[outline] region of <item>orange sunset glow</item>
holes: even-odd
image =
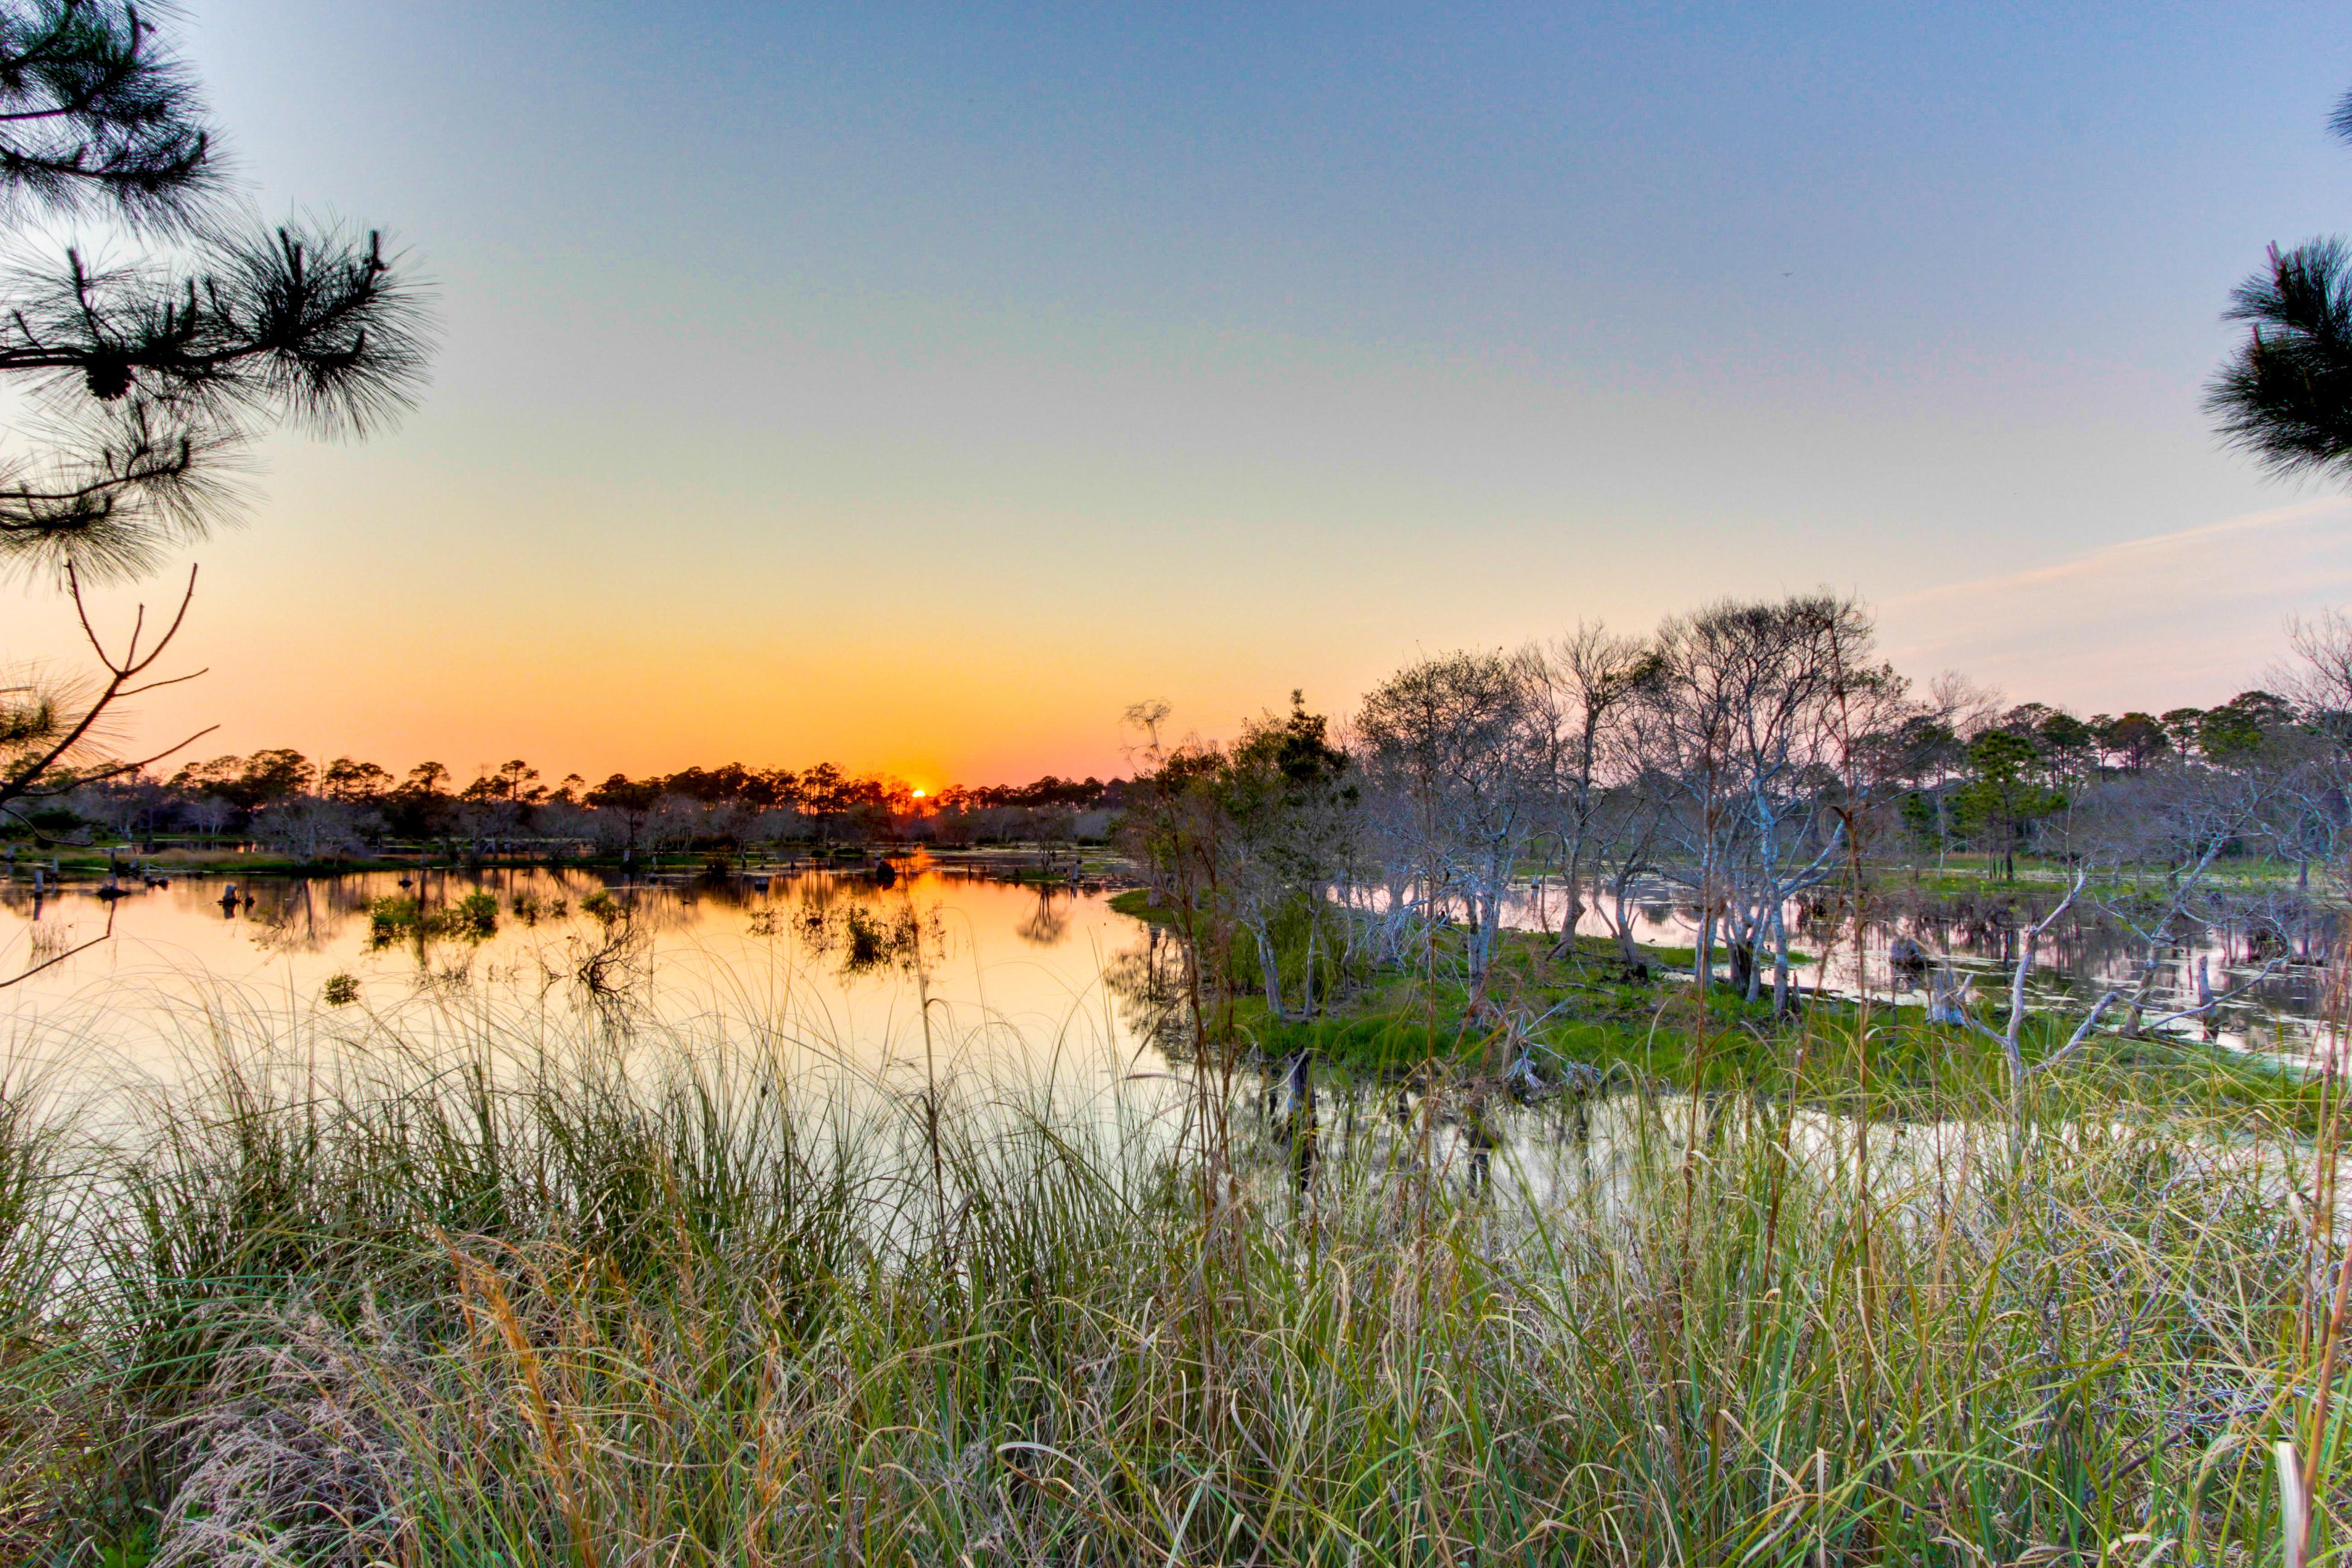
[[[247,468],[243,523],[177,555],[205,569],[181,653],[206,677],[131,714],[141,742],[216,722],[213,745],[474,764],[522,753],[552,773],[816,761],[943,782],[1124,772],[1129,705],[1165,700],[1180,730],[1225,736],[1298,688],[1336,713],[1417,651],[1546,638],[1593,617],[1632,626],[1726,594],[1830,582],[1879,605],[1889,650],[1920,679],[1948,665],[2084,710],[2219,700],[2259,676],[2286,613],[2326,601],[2347,575],[2333,528],[2315,531],[2316,552],[2223,551],[2231,588],[2182,624],[2124,610],[2184,581],[2158,542],[2291,504],[2208,439],[2195,407],[2248,236],[2324,227],[2340,172],[2324,142],[2237,100],[2211,133],[2247,149],[2225,182],[2194,175],[2174,142],[2133,132],[2021,163],[1948,126],[1901,152],[1864,135],[1867,69],[1808,111],[1760,96],[1695,94],[1699,121],[1547,35],[1529,76],[1459,90],[1517,128],[1498,141],[1441,111],[1423,163],[1388,121],[1430,89],[1361,58],[1313,143],[1364,153],[1297,166],[1244,149],[1307,132],[1271,65],[1190,91],[1169,79],[1097,100],[1074,71],[1043,101],[963,74],[1009,38],[947,40],[842,21],[772,81],[738,79],[725,54],[687,47],[609,124],[542,80],[526,95],[563,146],[706,132],[724,155],[507,164],[474,157],[508,98],[374,6],[301,15],[268,0],[205,5],[188,45],[267,210],[323,192],[387,213],[433,288],[438,347],[413,413],[362,445],[271,437]],[[2082,647],[2041,647],[2048,618],[1998,584],[2095,561],[2085,591],[2118,611]],[[2134,310],[2085,318],[2041,285],[2054,247],[2131,258]],[[9,587],[11,641],[47,647],[59,618],[44,584]],[[1580,149],[1655,115],[1693,137],[1595,162]],[[1929,74],[1973,56],[1872,36],[1842,46]],[[927,107],[891,142],[851,132],[866,104],[906,92]],[[1979,195],[1965,231],[1901,196],[1924,179]],[[1982,57],[1984,88],[2028,124],[2051,110],[2006,78],[2006,46]],[[1219,177],[1192,184],[1192,123],[1255,127],[1209,153]],[[641,54],[599,26],[581,36],[581,68]],[[545,18],[485,24],[525,57]],[[2187,57],[2147,68],[2201,81],[2221,63]],[[2186,205],[2159,213],[2116,194],[2160,188]],[[1999,612],[1955,619],[1933,608],[1975,595]],[[1746,171],[1717,188],[1704,147]],[[2129,73],[2092,48],[2083,70]]]

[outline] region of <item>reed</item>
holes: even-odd
[[[1626,1075],[1577,1100],[1507,1112],[1464,1081],[1401,1106],[1394,1086],[1326,1086],[1311,1185],[1251,1097],[1233,1106],[1214,1200],[1204,1205],[1183,1093],[1139,1076],[1090,1091],[945,1068],[921,1079],[858,1075],[761,1036],[512,1040],[457,1031],[427,1042],[386,1030],[332,1053],[267,1044],[221,1056],[91,1125],[13,1087],[0,1100],[1,1497],[12,1557],[63,1563],[634,1565],[838,1563],[2251,1563],[2283,1559],[2279,1441],[2307,1463],[2313,1563],[2340,1552],[2345,1401],[2317,1402],[2341,1235],[2305,1124],[2235,1098],[2122,1096],[2089,1069],[2036,1079],[2023,1157],[2011,1159],[2007,1093],[1979,1075],[1870,1125],[1809,1101],[1795,1076],[1723,1094]]]

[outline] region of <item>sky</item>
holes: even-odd
[[[205,678],[142,702],[126,745],[216,722],[195,753],[274,746],[473,771],[520,755],[553,776],[830,760],[932,784],[1123,770],[1129,704],[1165,700],[1180,727],[1222,735],[1297,689],[1333,713],[1417,656],[1557,636],[1588,618],[1635,630],[1713,598],[1833,586],[1875,605],[1887,653],[1921,679],[1947,668],[2084,712],[2214,702],[2263,679],[2293,616],[2352,600],[2352,506],[2326,488],[2273,483],[2211,437],[2200,389],[2234,339],[2219,314],[2265,247],[2352,226],[2352,152],[2324,123],[2352,79],[2352,28],[2340,6],[1428,5],[869,6],[189,0],[176,24],[258,208],[383,226],[436,283],[441,341],[429,389],[400,428],[359,446],[266,441],[243,527],[194,549],[202,584],[180,651]],[[40,592],[6,589],[7,654],[68,655],[69,624]]]

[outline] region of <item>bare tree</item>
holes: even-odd
[[[132,774],[206,732],[205,729],[152,755],[125,760],[107,756],[108,719],[118,703],[163,687],[185,682],[202,672],[151,679],[151,673],[182,627],[194,589],[194,571],[173,619],[149,642],[144,608],[141,608],[121,652],[111,651],[86,613],[79,571],[68,561],[63,574],[89,647],[103,677],[79,684],[36,679],[0,687],[0,821],[31,828],[30,807],[92,784]]]
[[[1678,877],[1700,907],[1694,973],[1702,986],[1711,982],[1717,935],[1728,939],[1735,983],[1752,998],[1760,986],[1760,954],[1768,945],[1773,956],[1775,1001],[1785,1007],[1788,996],[1790,938],[1784,908],[1794,895],[1833,876],[1848,828],[1845,816],[1824,810],[1827,795],[1847,785],[1849,704],[1866,693],[1874,700],[1895,682],[1892,674],[1868,662],[1872,634],[1866,615],[1852,601],[1820,593],[1775,604],[1724,602],[1664,623],[1657,637],[1658,667],[1644,687],[1643,730],[1650,763],[1645,775],[1675,794],[1677,807],[1662,819],[1683,852]]]
[[[2026,988],[2039,939],[2063,919],[2085,886],[2086,873],[2078,871],[2069,890],[2046,915],[2019,931],[2017,950],[2008,984],[2009,1004],[2002,1028],[1996,1031],[1959,1003],[1960,1016],[1971,1029],[1998,1044],[2002,1051],[2011,1095],[2011,1152],[2013,1163],[2023,1157],[2025,1126],[2025,1089],[2030,1078],[2064,1059],[2084,1043],[2116,998],[2113,991],[2102,995],[2077,1025],[2062,1048],[2030,1068],[2023,1058],[2022,1032],[2030,1017]]]
[[[261,843],[303,863],[315,863],[361,853],[369,818],[364,808],[328,796],[305,793],[290,795],[259,809],[253,817],[254,837]]]
[[[2348,834],[2352,834],[2352,617],[2334,608],[2289,623],[2293,660],[2272,672],[2270,682],[2293,706],[2301,721],[2299,732],[2279,737],[2274,752],[2285,760],[2278,783],[2282,812],[2276,841],[2298,864],[2298,890],[2307,890],[2309,868],[2314,859],[2336,871],[2339,892],[2352,891],[2352,868],[2344,863]]]
[[[1638,736],[1630,732],[1615,737],[1621,758],[1611,773],[1619,781],[1597,794],[1595,807],[1587,826],[1587,846],[1597,909],[1617,946],[1620,963],[1629,976],[1646,977],[1649,965],[1633,936],[1636,907],[1660,882],[1660,858],[1668,817],[1675,804],[1674,789],[1642,771]]]
[[[1559,845],[1564,904],[1555,957],[1571,951],[1589,880],[1595,875],[1604,826],[1622,821],[1622,814],[1607,810],[1611,768],[1624,760],[1626,748],[1620,742],[1643,683],[1656,678],[1659,657],[1644,641],[1612,633],[1599,623],[1582,624],[1544,653],[1534,667],[1532,732],[1549,794],[1549,830]]]
[[[1543,769],[1535,739],[1536,661],[1528,655],[1463,652],[1423,660],[1390,678],[1367,697],[1353,729],[1370,790],[1386,796],[1409,845],[1411,876],[1423,905],[1442,910],[1458,901],[1464,912],[1465,960],[1474,1001],[1484,992],[1511,883],[1542,818]]]
[[[2221,874],[2226,862],[2262,842],[2278,816],[2283,773],[2250,756],[2243,765],[2223,767],[2183,758],[2105,782],[2086,795],[2059,843],[2091,878],[2085,900],[2130,934],[2140,952],[2138,978],[2109,997],[2125,1007],[2124,1034],[2134,1035],[2196,1016],[2212,1020],[2220,1005],[2269,975],[2276,962],[2231,991],[2215,995],[2208,986],[2194,1005],[2151,1018],[2147,1012],[2167,973],[2164,957],[2189,934],[2237,921],[2275,928],[2280,912],[2273,900],[2235,886]]]

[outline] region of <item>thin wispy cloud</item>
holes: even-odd
[[[2038,699],[2091,710],[2215,702],[2257,682],[2285,650],[2285,624],[2292,616],[2352,601],[2352,499],[2326,498],[2105,546],[2060,561],[1906,592],[1882,602],[1882,621],[1888,647],[1900,665],[1917,673],[1951,668],[2000,686],[2015,700]]]

